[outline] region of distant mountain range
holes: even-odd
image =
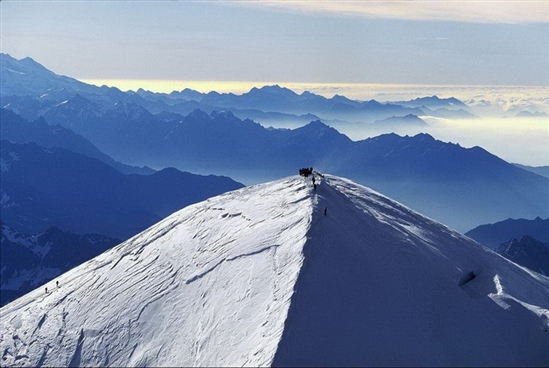
[[[390,130],[397,134],[402,131],[407,133],[414,130],[409,128],[415,128],[418,132],[422,132],[428,125],[424,120],[413,114],[402,116],[395,116],[387,118],[381,120],[377,120],[370,124],[362,124],[361,128],[366,131],[371,135],[377,135],[382,134]]]
[[[45,97],[44,94],[49,94],[68,97],[80,92],[95,93],[100,88],[80,82],[73,78],[58,75],[49,70],[29,57],[18,60],[7,54],[0,53],[1,74],[0,81],[2,85],[1,95],[6,96],[13,95],[18,96]]]
[[[548,114],[544,112],[540,112],[536,111],[535,112],[525,111],[521,111],[515,115],[518,117],[540,117],[544,118],[549,116]]]
[[[269,129],[243,116],[250,114],[272,116],[283,114],[288,119],[298,118],[302,122],[311,117],[332,118],[363,116],[391,124],[391,119],[419,121],[417,116],[425,113],[424,108],[434,111],[440,109],[459,111],[465,105],[456,99],[441,99],[435,96],[394,104],[382,104],[376,101],[354,101],[338,95],[330,99],[307,92],[300,94],[278,86],[255,88],[241,95],[212,93],[202,94],[189,89],[169,94],[158,94],[141,90],[126,93],[114,88],[90,86],[67,77],[57,76],[30,59],[20,62],[3,53],[3,67],[11,70],[2,73],[2,105],[27,120],[43,126],[41,115],[48,124],[68,129],[90,141],[95,147],[115,160],[138,168],[149,167],[156,169],[171,167],[200,174],[215,174],[229,176],[248,184],[274,179],[296,173],[298,168],[313,166],[319,170],[351,178],[393,197],[405,204],[461,231],[509,217],[549,217],[549,179],[511,165],[478,147],[467,149],[455,144],[441,142],[426,134],[402,137],[394,134],[386,134],[356,142],[318,120],[294,129]],[[27,86],[27,78],[31,74],[34,81]]]
[[[502,244],[495,249],[496,252],[516,263],[546,276],[549,276],[549,249],[548,245],[529,236],[523,236],[520,240],[512,239]]]
[[[511,218],[491,224],[484,224],[467,231],[465,234],[488,248],[495,249],[502,244],[512,239],[520,239],[525,236],[534,238],[546,244],[549,244],[549,218],[543,219],[539,217],[529,220],[524,218],[516,219]]]
[[[102,152],[87,139],[60,125],[49,125],[42,116],[34,122],[29,122],[18,115],[7,109],[0,108],[0,118],[2,122],[0,126],[0,132],[2,139],[15,143],[27,143],[34,142],[44,147],[57,147],[66,149],[70,151],[101,160],[121,172],[128,174],[151,174],[156,171],[147,167],[135,167],[123,164],[114,160],[109,156]]]
[[[1,180],[2,192],[2,220],[15,230],[31,234],[37,234],[52,226],[76,233],[97,233],[124,239],[144,229],[173,212],[187,205],[227,191],[242,187],[243,185],[225,177],[202,176],[181,172],[175,169],[164,169],[150,175],[126,175],[99,160],[57,147],[44,148],[34,143],[18,144],[3,140],[1,144],[2,174]]]
[[[442,98],[442,99],[435,95],[427,97],[420,97],[407,101],[398,101],[394,103],[403,106],[415,108],[420,107],[426,107],[432,110],[443,108],[447,108],[451,107],[461,109],[468,109],[467,105],[461,101],[453,97],[449,98]]]
[[[549,275],[549,218],[543,219],[538,217],[532,220],[524,219],[509,219],[492,224],[481,225],[465,233],[466,235],[510,260],[532,270],[545,275]]]
[[[135,103],[144,107],[152,113],[173,112],[185,115],[198,108],[208,113],[217,110],[229,110],[241,119],[252,118],[258,122],[267,124],[280,120],[287,122],[303,123],[303,116],[307,116],[308,121],[320,119],[329,121],[368,122],[413,114],[417,116],[426,115],[450,117],[470,117],[467,106],[455,98],[441,99],[436,96],[416,100],[393,103],[381,103],[374,100],[366,101],[355,101],[339,95],[329,98],[305,91],[300,95],[289,89],[276,85],[253,88],[248,92],[241,95],[214,92],[202,93],[188,89],[168,94],[162,93],[154,93],[140,89],[136,92],[125,93],[115,88],[92,86],[64,76],[58,76],[30,58],[17,60],[6,54],[0,54],[4,70],[1,77],[2,87],[3,107],[9,104],[9,108],[30,120],[35,120],[48,109],[78,94],[90,101],[100,110],[109,108],[112,103],[120,101]]]
[[[514,165],[525,170],[533,172],[541,176],[543,176],[547,178],[549,178],[549,166],[545,166],[533,167],[517,164],[515,163]]]
[[[213,172],[235,178],[246,183],[255,183],[296,173],[296,168],[313,166],[319,170],[351,178],[376,189],[424,213],[463,231],[482,223],[497,221],[506,217],[522,217],[549,216],[549,179],[518,168],[477,147],[467,149],[455,144],[441,142],[426,134],[407,137],[389,134],[356,142],[319,121],[291,130],[270,130],[250,120],[241,120],[229,111],[208,114],[198,109],[185,116],[171,115],[164,120],[136,104],[119,102],[92,123],[82,127],[72,126],[76,131],[89,139],[104,152],[119,161],[138,166],[163,167],[172,166],[182,170],[204,174]],[[52,118],[53,123],[70,126],[70,121]],[[70,105],[70,101],[51,110],[56,111]]]

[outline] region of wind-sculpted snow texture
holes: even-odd
[[[47,295],[43,289],[36,290],[1,309],[1,361],[3,366],[80,366],[263,366],[267,365],[358,366],[430,365],[543,366],[549,362],[549,278],[527,271],[467,238],[371,190],[347,180],[328,176],[317,179],[318,188],[314,191],[310,178],[289,178],[234,191],[185,208],[115,248],[59,277],[59,289],[52,281]]]
[[[59,289],[52,281],[48,295],[43,289],[35,290],[2,309],[1,336],[2,365],[51,366],[83,365],[92,366],[148,366],[267,365],[271,362],[282,332],[294,285],[302,263],[302,251],[311,219],[311,194],[302,180],[284,180],[278,182],[229,193],[183,209],[110,251],[61,276]]]

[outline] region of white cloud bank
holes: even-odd
[[[230,3],[248,6],[260,6],[289,11],[324,13],[346,16],[357,16],[371,18],[377,18],[428,21],[449,21],[483,23],[516,23],[549,22],[549,1],[543,0],[497,1],[493,0],[471,1],[465,0],[461,1],[441,0],[426,1],[422,0],[386,0],[382,1],[376,0],[350,1],[286,0],[258,0],[256,1],[238,1]]]

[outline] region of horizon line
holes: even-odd
[[[337,94],[349,97],[349,93],[354,96],[372,92],[383,95],[383,90],[395,92],[400,89],[408,90],[413,89],[447,89],[468,90],[493,88],[502,89],[518,88],[523,89],[534,89],[549,93],[549,86],[535,85],[508,85],[486,84],[443,84],[385,83],[344,82],[340,83],[332,82],[292,82],[270,81],[238,81],[216,80],[177,80],[155,79],[123,79],[101,78],[80,78],[79,81],[100,87],[104,85],[110,87],[115,87],[123,91],[131,91],[135,92],[140,89],[156,93],[167,93],[178,92],[189,89],[202,93],[214,92],[239,94],[248,92],[252,89],[278,85],[282,88],[287,88],[297,93],[307,91],[328,97],[332,97]]]

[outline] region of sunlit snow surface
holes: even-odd
[[[318,188],[314,191],[310,179],[294,177],[233,191],[181,210],[124,243],[58,278],[59,288],[53,283],[30,293],[1,309],[1,366],[63,366],[72,365],[115,366],[401,365],[547,365],[549,361],[549,278],[525,270],[464,237],[363,186],[335,177],[317,178]]]

